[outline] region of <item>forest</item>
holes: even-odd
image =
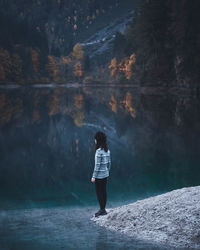
[[[95,0],[80,1],[52,0],[11,1],[0,0],[0,28],[3,35],[0,38],[0,84],[17,83],[21,85],[26,85],[34,83],[63,83],[76,82],[85,83],[102,82],[119,84],[128,83],[137,86],[179,86],[196,87],[199,80],[200,52],[200,19],[199,15],[200,5],[199,0],[169,0],[165,1],[157,0],[145,0],[135,1],[133,7],[135,14],[128,24],[124,33],[117,31],[112,44],[110,56],[104,60],[105,55],[103,53],[98,61],[87,52],[81,42],[99,29],[99,24],[106,20],[108,26],[114,17],[109,13],[119,13],[121,8],[130,5],[130,1],[124,1],[128,5],[122,5],[122,1],[118,0],[105,1]]]
[[[115,39],[114,52],[114,66],[112,59],[111,63],[112,73],[116,72],[114,75],[118,78],[122,77],[123,81],[124,74],[119,73],[120,65],[123,63],[134,53],[134,59],[131,63],[130,71],[132,77],[124,75],[132,82],[141,85],[155,85],[170,86],[171,84],[181,86],[197,86],[200,79],[199,69],[200,63],[199,55],[200,51],[200,16],[199,18],[200,2],[197,0],[192,1],[184,0],[169,0],[165,1],[155,0],[146,0],[140,2],[133,23],[128,27],[125,35],[118,34]],[[124,46],[120,46],[123,42]]]

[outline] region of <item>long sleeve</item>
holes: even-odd
[[[100,168],[101,162],[101,156],[102,158],[101,154],[102,153],[100,153],[97,151],[96,150],[95,157],[95,165],[92,177],[95,178],[97,178]]]
[[[108,167],[109,172],[111,168],[111,155],[109,154]]]

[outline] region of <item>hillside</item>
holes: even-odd
[[[191,1],[187,0],[183,1],[175,0],[162,1],[158,0],[118,0],[104,1],[96,0],[78,1],[56,0],[46,1],[32,0],[8,1],[0,0],[0,28],[3,35],[0,39],[0,84],[17,83],[24,85],[35,83],[68,83],[72,82],[87,83],[101,82],[119,84],[131,84],[136,86],[173,87],[199,90],[200,75],[199,71],[200,61],[199,57],[200,47],[200,18],[199,14],[200,4],[198,0]]]
[[[83,1],[53,0],[49,1],[45,0],[41,1],[35,0],[26,1],[22,0],[16,2],[13,0],[9,1],[0,0],[0,31],[4,34],[0,39],[0,83],[16,82],[23,84],[39,82],[61,82],[66,83],[69,79],[79,81],[81,81],[83,75],[81,71],[85,71],[85,61],[90,57],[91,51],[85,51],[84,58],[78,58],[72,56],[73,47],[78,43],[86,43],[102,30],[104,30],[108,27],[114,31],[108,32],[113,34],[118,28],[119,22],[127,23],[122,19],[127,19],[127,13],[131,11],[136,4],[137,0],[133,1],[127,0],[123,1],[115,0],[108,1],[92,0]],[[76,74],[70,74],[69,72],[74,70],[79,72]],[[103,39],[107,39],[104,34]]]

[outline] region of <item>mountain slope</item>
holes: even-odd
[[[103,55],[101,54],[107,53],[112,52],[112,49],[113,41],[116,35],[116,32],[121,32],[119,33],[124,34],[125,31],[128,23],[132,21],[134,14],[135,10],[130,10],[127,15],[120,17],[119,17],[111,22],[105,27],[94,34],[83,42],[80,44],[84,47],[84,51],[91,57],[89,58],[93,58],[98,55]]]

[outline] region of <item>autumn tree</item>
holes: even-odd
[[[77,77],[82,77],[83,75],[83,69],[82,64],[79,60],[76,64],[75,62],[74,69],[74,75]]]
[[[48,62],[46,66],[46,69],[51,79],[55,81],[57,80],[59,72],[59,69],[58,64],[54,56],[49,55],[48,58]]]
[[[125,75],[128,80],[130,80],[132,75],[133,69],[134,64],[136,63],[136,55],[133,53],[126,62],[125,67]]]
[[[113,78],[115,76],[118,70],[117,59],[115,58],[113,58],[110,63],[109,67],[110,71],[110,74]]]
[[[72,54],[73,58],[78,60],[83,59],[84,55],[83,46],[79,43],[78,43],[73,47],[73,51]]]

